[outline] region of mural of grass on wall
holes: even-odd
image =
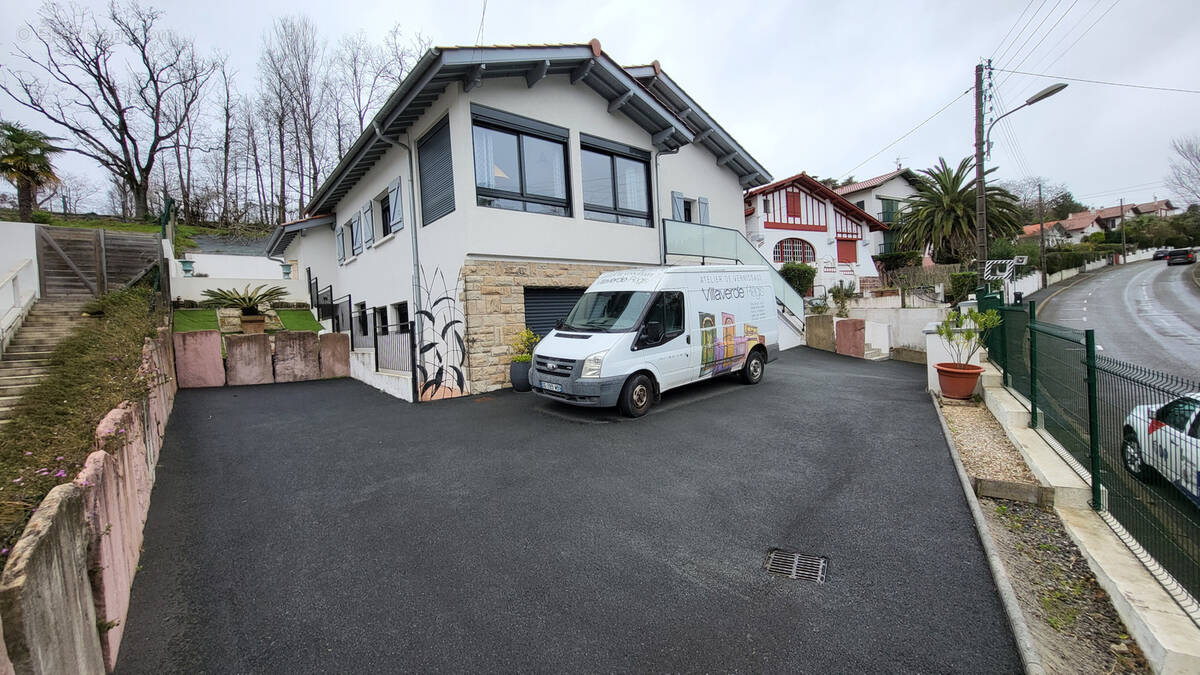
[[[425,307],[416,312],[424,321],[419,347],[418,362],[415,366],[420,376],[420,400],[429,400],[459,396],[466,393],[465,365],[467,352],[463,338],[464,316],[458,301],[459,291],[459,282],[449,285],[444,274],[438,267],[429,275],[423,267],[421,273],[422,297]]]

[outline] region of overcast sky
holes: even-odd
[[[778,179],[803,170],[815,175],[869,177],[894,169],[898,157],[904,166],[923,169],[944,155],[952,163],[973,152],[973,98],[968,93],[896,145],[867,160],[973,85],[973,67],[981,57],[996,56],[996,66],[1061,76],[1200,90],[1200,1],[1179,0],[1041,0],[998,0],[991,2],[721,2],[712,0],[577,2],[558,0],[488,0],[482,27],[482,44],[585,42],[597,37],[610,56],[626,66],[659,60],[663,68]],[[1009,117],[992,132],[994,148],[990,163],[1002,179],[1039,175],[1067,186],[1085,203],[1098,206],[1170,196],[1164,186],[1172,138],[1200,133],[1200,95],[1071,82],[1063,93]],[[376,40],[396,21],[442,45],[475,44],[485,0],[391,1],[159,0],[165,24],[194,37],[200,49],[229,53],[244,92],[252,89],[263,34],[275,17],[305,12],[321,27],[331,45],[339,35],[364,30]],[[35,18],[37,2],[7,4],[0,61],[9,67],[22,22]],[[997,73],[998,92],[1010,108],[1053,80]],[[15,117],[52,132],[46,123],[2,97],[0,117]],[[82,159],[64,160],[68,171],[92,170]],[[104,2],[84,2],[101,10]]]

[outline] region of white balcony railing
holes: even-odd
[[[663,219],[666,255],[699,257],[703,263],[714,262],[764,266],[770,270],[777,301],[802,323],[805,319],[804,301],[777,271],[774,266],[745,236],[740,230],[688,222]]]
[[[31,258],[25,258],[0,281],[0,354],[18,329],[26,311],[37,295],[38,283],[36,269]]]

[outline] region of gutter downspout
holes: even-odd
[[[416,195],[414,185],[415,168],[414,155],[410,145],[385,137],[377,121],[372,121],[372,127],[376,136],[381,140],[394,147],[402,147],[406,152],[409,166],[410,228],[412,264],[412,286],[413,308],[411,313],[414,324],[414,336],[417,340],[417,348],[419,352],[423,339],[423,322],[419,312],[422,307],[421,301],[420,266],[419,250],[417,232]],[[408,138],[411,144],[411,132]],[[415,371],[412,377],[416,378]]]
[[[680,149],[676,148],[672,150],[658,151],[655,155],[655,179],[654,183],[655,195],[655,199],[654,203],[658,205],[661,211],[661,188],[659,176],[659,161],[662,155],[666,154],[669,155],[677,154]],[[666,248],[665,223],[665,216],[661,221],[659,229],[660,251],[660,265],[665,266],[667,253]]]

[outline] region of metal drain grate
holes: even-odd
[[[818,583],[824,583],[828,564],[828,558],[778,549],[771,549],[768,554],[765,566],[768,572],[792,579],[808,580]]]

